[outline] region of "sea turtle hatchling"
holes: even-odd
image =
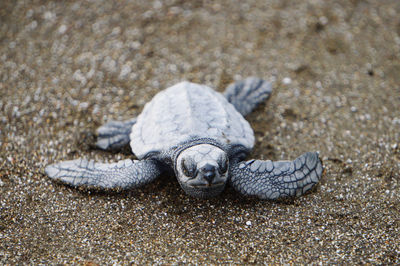
[[[64,182],[73,186],[83,186],[107,189],[126,189],[137,188],[153,181],[164,171],[173,170],[181,186],[187,194],[195,197],[208,198],[220,194],[228,182],[236,190],[245,195],[256,196],[262,199],[275,199],[301,195],[312,188],[321,178],[323,170],[321,160],[316,152],[305,153],[293,161],[285,161],[255,160],[243,161],[254,146],[254,133],[248,122],[242,117],[249,113],[261,102],[268,98],[271,93],[271,84],[254,76],[228,86],[223,95],[206,86],[188,82],[181,82],[157,94],[144,108],[142,112],[137,118],[125,121],[112,121],[102,126],[97,130],[98,138],[96,145],[102,149],[118,149],[129,143],[133,152],[139,160],[126,159],[115,163],[98,163],[91,160],[80,159],[65,161],[47,166],[44,171],[50,178]]]

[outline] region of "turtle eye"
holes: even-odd
[[[193,177],[194,175],[194,168],[191,164],[190,166],[186,165],[186,163],[185,159],[182,159],[181,166],[182,169],[185,176],[189,177]]]
[[[221,164],[220,165],[220,172],[221,174],[225,174],[228,169],[228,160],[224,159],[223,159]]]

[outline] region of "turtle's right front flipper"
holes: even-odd
[[[130,135],[132,126],[136,123],[136,118],[124,121],[111,121],[105,124],[97,129],[98,138],[97,139],[96,146],[104,150],[111,150],[120,149],[129,143],[130,140],[129,135]]]
[[[128,159],[120,161],[116,163],[97,163],[92,160],[88,161],[84,159],[76,159],[78,160],[64,161],[50,165],[48,165],[45,169],[46,174],[51,178],[68,184],[74,186],[86,186],[92,188],[115,189],[126,189],[139,187],[148,183],[156,179],[162,171],[161,166],[157,161],[153,160],[133,161]]]

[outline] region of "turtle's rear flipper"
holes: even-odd
[[[268,161],[252,160],[235,164],[230,168],[231,184],[236,190],[245,195],[256,196],[262,199],[277,199],[289,197],[300,196],[317,184],[321,177],[323,170],[322,163],[317,153],[313,153],[309,152],[302,155],[293,161],[280,161],[276,162]]]
[[[96,146],[104,150],[114,150],[123,148],[124,146],[128,144],[130,140],[129,135],[130,135],[132,126],[136,123],[136,118],[124,121],[111,121],[105,124],[97,129],[98,138],[97,139]]]
[[[63,161],[56,164],[48,165],[45,169],[46,174],[52,179],[63,182],[76,187],[83,186],[91,188],[110,189],[126,189],[138,187],[149,183],[158,177],[161,172],[161,168],[158,162],[153,160],[133,161],[128,159],[120,161],[116,163],[97,163],[83,159],[76,159],[78,160]]]
[[[255,77],[250,77],[232,84],[227,87],[224,93],[224,95],[230,103],[234,105],[237,111],[239,111],[244,117],[248,114],[260,103],[266,100],[272,92],[272,88],[271,83]]]

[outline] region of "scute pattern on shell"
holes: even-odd
[[[220,94],[205,85],[201,85],[188,82],[181,82],[161,92],[154,97],[152,101],[146,104],[143,111],[132,128],[130,136],[132,150],[139,159],[144,158],[149,152],[167,151],[171,148],[189,140],[200,138],[212,138],[224,144],[240,144],[251,150],[254,144],[254,134],[252,129],[249,124],[237,110]]]

